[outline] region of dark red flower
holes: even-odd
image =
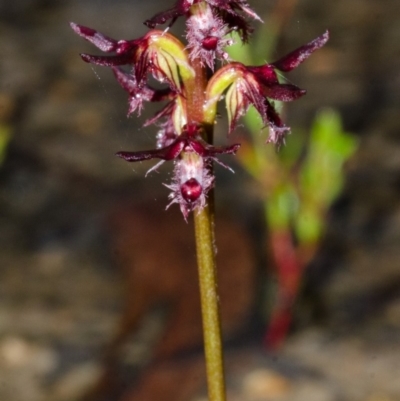
[[[101,50],[105,52],[113,52],[117,54],[110,56],[98,56],[85,54],[81,54],[82,59],[87,62],[98,65],[110,67],[117,67],[123,65],[129,65],[133,66],[131,74],[133,78],[125,85],[133,87],[130,90],[135,86],[141,89],[146,82],[148,74],[152,74],[155,79],[161,82],[167,82],[170,87],[178,92],[181,90],[181,77],[193,75],[193,71],[189,64],[188,57],[183,45],[180,41],[173,36],[165,32],[154,30],[149,32],[141,38],[134,40],[118,40],[112,39],[92,29],[71,22],[70,27],[79,35],[93,44]],[[126,81],[120,73],[119,79],[123,82]]]
[[[241,145],[237,144],[226,147],[213,146],[207,143],[202,137],[201,127],[190,125],[185,127],[181,134],[171,143],[169,145],[162,148],[142,151],[128,152],[122,151],[115,154],[120,157],[129,162],[133,162],[153,159],[155,158],[167,161],[176,159],[180,156],[182,152],[193,152],[203,158],[207,158],[216,159],[216,156],[222,154],[235,154],[240,146]]]
[[[188,47],[191,59],[199,59],[211,69],[214,70],[214,64],[217,59],[224,60],[228,60],[228,55],[223,48],[232,44],[233,40],[225,36],[229,33],[229,28],[213,11],[211,7],[205,2],[196,5],[196,12],[191,14],[187,19],[187,33]]]
[[[249,35],[252,31],[252,29],[246,21],[246,17],[250,17],[257,20],[261,21],[260,17],[251,9],[246,0],[208,0],[204,1],[198,0],[178,0],[174,7],[163,12],[157,13],[154,17],[144,22],[149,28],[154,28],[158,25],[163,24],[170,20],[170,27],[179,16],[185,15],[189,16],[191,7],[201,3],[208,3],[211,7],[212,12],[215,18],[219,19],[227,28],[227,32],[237,31],[243,40],[247,41]]]
[[[125,71],[118,67],[112,67],[113,73],[121,87],[129,93],[129,100],[128,116],[137,110],[139,115],[143,107],[143,102],[153,102],[171,99],[176,95],[170,88],[159,89],[155,89],[146,84],[138,85],[134,74],[125,72]]]
[[[174,173],[172,183],[166,186],[171,189],[170,204],[178,203],[185,218],[189,212],[205,207],[207,194],[215,180],[209,168],[211,161],[215,161],[228,168],[216,158],[221,154],[235,154],[240,145],[218,147],[208,144],[204,139],[205,135],[200,124],[188,124],[186,83],[194,83],[195,75],[191,62],[196,59],[213,70],[216,58],[225,61],[229,58],[224,48],[233,42],[227,36],[235,30],[245,41],[251,31],[246,18],[260,19],[251,9],[245,0],[178,0],[174,7],[153,17],[145,23],[152,28],[169,20],[171,25],[180,15],[187,15],[187,33],[188,43],[186,47],[176,38],[167,32],[153,29],[141,38],[133,40],[115,40],[93,29],[72,23],[71,27],[79,35],[104,52],[113,54],[105,56],[81,54],[82,59],[87,62],[111,68],[118,82],[129,95],[128,115],[136,111],[140,112],[145,101],[168,101],[154,117],[147,120],[144,125],[158,123],[160,128],[156,137],[156,149],[132,152],[118,152],[117,156],[131,162],[154,159],[161,159],[148,173],[166,161],[174,161]],[[209,123],[215,120],[217,103],[225,95],[229,121],[229,133],[234,129],[240,117],[253,105],[260,115],[265,125],[269,127],[268,141],[281,145],[289,129],[282,121],[273,104],[274,100],[288,102],[303,96],[306,92],[294,85],[279,82],[276,70],[287,72],[295,68],[328,40],[329,33],[324,34],[274,63],[257,66],[246,66],[242,63],[232,62],[224,66],[210,78],[206,91],[206,101],[203,108],[204,120]],[[156,89],[148,84],[149,74],[158,81],[167,84],[166,88]]]
[[[323,35],[305,45],[300,47],[276,62],[259,66],[246,66],[241,63],[231,63],[221,68],[211,79],[207,88],[208,107],[211,109],[216,107],[216,103],[226,90],[225,100],[228,113],[229,125],[229,132],[233,131],[240,117],[246,113],[250,105],[253,105],[260,115],[265,125],[269,127],[269,137],[267,142],[272,142],[279,146],[284,142],[285,134],[290,130],[284,124],[277,113],[271,100],[287,102],[295,100],[307,92],[292,84],[280,84],[276,70],[287,72],[295,68],[310,56],[312,52],[323,46],[329,38],[329,34],[327,30]]]
[[[166,186],[173,191],[168,197],[172,200],[168,206],[174,203],[178,203],[183,214],[186,220],[189,213],[195,209],[201,209],[205,206],[207,193],[212,187],[215,178],[210,174],[208,166],[208,160],[213,160],[227,167],[215,158],[221,154],[235,154],[240,146],[239,144],[226,147],[217,147],[207,144],[202,138],[202,134],[201,127],[196,125],[190,125],[185,127],[181,134],[167,146],[162,148],[143,151],[129,152],[122,151],[115,154],[129,162],[133,162],[154,159],[154,158],[162,160],[151,168],[148,172],[152,171],[165,161],[173,160],[175,165],[172,183]]]

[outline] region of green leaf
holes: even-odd
[[[316,243],[320,238],[322,234],[324,227],[324,216],[321,216],[316,209],[302,207],[299,212],[297,216],[296,223],[296,233],[298,238],[301,243]]]
[[[290,184],[287,184],[276,187],[269,195],[266,204],[266,213],[268,224],[272,230],[276,229],[289,228],[291,224],[292,218],[298,207],[298,198],[294,189]]]
[[[305,159],[301,166],[299,184],[299,190],[301,205],[296,221],[296,232],[301,241],[317,241],[318,233],[322,231],[322,223],[328,209],[342,190],[345,176],[344,169],[344,164],[355,151],[358,145],[358,140],[353,136],[343,131],[340,115],[332,109],[323,109],[317,115],[312,126],[310,138]]]

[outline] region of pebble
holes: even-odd
[[[53,371],[57,366],[59,362],[56,353],[48,347],[42,347],[27,341],[19,337],[10,336],[3,339],[0,344],[0,357],[3,361],[5,367],[11,369],[16,369],[14,370],[29,368],[37,374],[44,375]]]
[[[253,371],[245,376],[243,380],[243,394],[247,399],[254,400],[266,400],[275,399],[287,395],[291,388],[290,381],[282,375],[267,369],[259,369]]]

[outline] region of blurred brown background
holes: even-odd
[[[140,123],[157,108],[147,107],[141,119],[126,118],[127,96],[116,83],[110,71],[81,62],[78,52],[96,52],[92,46],[72,33],[67,22],[72,21],[98,29],[111,37],[130,39],[143,35],[147,30],[142,21],[170,5],[165,1],[45,0],[0,1],[0,122],[10,128],[12,136],[0,174],[0,401],[76,401],[98,376],[100,353],[114,333],[123,305],[123,275],[114,240],[124,231],[125,212],[127,221],[140,209],[150,216],[142,225],[149,238],[148,247],[163,269],[163,254],[156,254],[157,244],[174,236],[170,233],[182,228],[181,222],[167,221],[155,211],[166,208],[168,190],[161,184],[168,181],[171,167],[167,165],[144,179],[144,173],[152,164],[129,165],[113,156],[116,151],[137,149],[154,145],[154,128],[141,128]],[[400,4],[398,0],[300,0],[280,42],[277,57],[330,29],[330,43],[288,77],[308,92],[308,96],[288,107],[288,124],[307,129],[318,107],[335,106],[342,114],[345,128],[360,137],[360,148],[348,167],[345,191],[332,210],[328,232],[318,257],[309,269],[305,287],[312,293],[311,306],[303,299],[300,303],[294,330],[282,350],[271,355],[261,348],[262,317],[228,349],[228,396],[233,400],[381,401],[400,400],[400,122]],[[242,233],[230,242],[234,248],[241,235],[253,244],[254,268],[264,266],[260,251],[264,240],[258,201],[250,192],[247,176],[237,167],[235,176],[217,167],[217,210]],[[156,338],[164,319],[158,313],[148,315],[141,334],[125,348],[123,359],[127,381],[134,378],[151,353],[151,338]],[[274,0],[250,2],[261,16],[274,7]],[[179,249],[193,257],[191,247],[181,244]],[[217,128],[218,138],[224,138],[224,123]],[[246,298],[248,314],[253,315],[252,303]],[[193,398],[204,396],[202,384]],[[258,294],[260,290],[256,285],[246,293]],[[229,254],[229,241],[224,250]]]

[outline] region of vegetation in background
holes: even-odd
[[[260,189],[259,193],[264,205],[264,215],[268,231],[268,248],[275,266],[278,284],[277,296],[271,314],[265,338],[265,346],[274,348],[281,345],[289,330],[292,318],[292,310],[301,286],[303,273],[308,264],[314,256],[325,230],[328,210],[342,190],[345,176],[344,165],[358,147],[356,138],[343,130],[339,112],[329,108],[321,109],[316,115],[308,133],[293,129],[287,145],[280,147],[279,151],[263,145],[264,140],[260,132],[264,126],[253,106],[244,117],[245,126],[250,135],[242,144],[238,157],[245,170],[256,180]],[[229,48],[229,54],[235,59],[253,65],[263,64],[273,51],[280,33],[279,28],[292,12],[291,7],[281,8],[284,3],[280,2],[271,17],[261,28],[251,44],[237,44]],[[275,104],[276,109],[282,109],[283,103]],[[297,2],[291,1],[292,7]],[[267,55],[265,49],[269,51]]]

